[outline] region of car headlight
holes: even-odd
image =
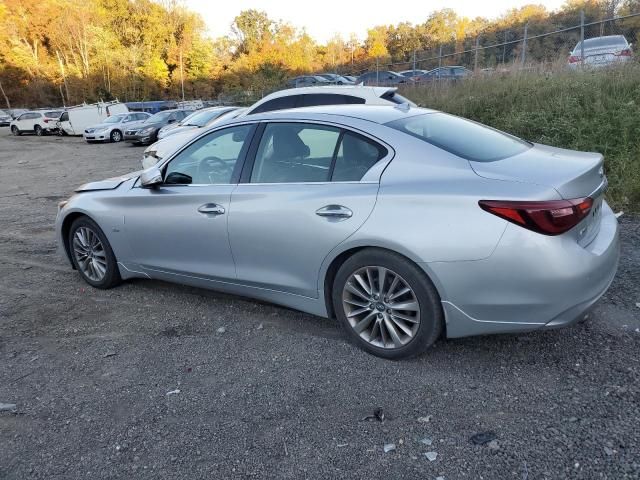
[[[147,134],[152,132],[155,128],[156,127],[148,127],[143,129],[138,133],[143,134]]]

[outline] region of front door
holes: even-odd
[[[316,298],[318,294],[318,277],[321,264],[329,252],[357,230],[366,220],[373,208],[379,185],[378,181],[361,181],[366,172],[388,154],[385,148],[362,136],[334,126],[309,123],[269,123],[265,127],[256,152],[252,168],[243,174],[242,182],[232,193],[229,221],[229,233],[239,281],[246,284]]]
[[[251,139],[253,125],[241,125],[216,131],[198,139],[175,156],[163,169],[163,184],[154,188],[135,187],[123,208],[126,234],[132,251],[132,261],[152,277],[185,276],[217,280],[232,279],[236,276],[227,233],[227,223],[231,193],[237,184],[238,172]]]

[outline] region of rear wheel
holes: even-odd
[[[113,130],[110,135],[110,138],[111,142],[117,142],[115,143],[122,141],[122,133],[118,130]]]
[[[11,131],[14,136],[19,136],[22,134],[16,125],[14,125],[11,127]]]
[[[422,353],[437,340],[443,330],[443,315],[439,297],[434,286],[422,270],[404,257],[394,253],[377,249],[365,249],[355,254],[344,263],[337,272],[332,293],[334,309],[338,318],[351,340],[363,349],[377,356],[392,359],[406,358]]]
[[[42,136],[44,135],[44,131],[40,125],[35,125],[34,130],[35,134],[38,136]]]
[[[74,265],[86,282],[95,288],[107,289],[117,285],[122,281],[119,273],[115,256],[106,237],[98,225],[88,217],[80,217],[74,221],[70,229],[68,239],[69,249]]]

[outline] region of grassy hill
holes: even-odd
[[[422,106],[433,108],[475,120],[534,142],[583,151],[597,151],[605,155],[605,167],[610,185],[608,197],[615,209],[640,212],[640,64],[629,67],[589,72],[558,72],[551,74],[516,74],[478,78],[453,85],[439,84],[405,88],[402,93]]]

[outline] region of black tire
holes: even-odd
[[[122,132],[116,129],[117,130],[113,130],[110,135],[110,141],[114,143],[116,143],[121,142],[123,138],[122,133]]]
[[[43,136],[44,134],[44,129],[39,125],[35,125],[34,130],[35,134],[38,136]]]
[[[358,252],[346,260],[339,269],[334,280],[332,292],[332,302],[337,318],[351,341],[364,350],[379,357],[390,359],[398,359],[409,358],[425,352],[442,334],[444,325],[444,317],[439,296],[433,284],[426,274],[415,264],[401,255],[381,249],[369,248]],[[415,294],[420,308],[420,319],[417,330],[411,340],[403,346],[396,348],[384,348],[371,344],[354,331],[347,318],[342,299],[343,290],[347,281],[353,273],[366,266],[380,266],[392,271],[401,276]]]
[[[108,289],[118,285],[122,281],[118,270],[117,261],[108,241],[102,230],[93,220],[85,216],[81,216],[72,223],[67,241],[71,258],[74,265],[86,283],[96,288],[103,289]],[[103,278],[98,281],[90,279],[81,267],[75,254],[73,241],[75,233],[81,228],[85,228],[90,230],[98,236],[102,244],[106,259],[106,271]]]
[[[14,125],[11,127],[11,131],[14,136],[19,136],[22,134],[16,125]]]

